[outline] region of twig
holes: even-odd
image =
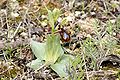
[[[7,69],[4,71],[0,73],[1,76],[3,74],[13,67],[9,66],[8,69]]]
[[[102,76],[109,75],[113,75],[118,73],[118,71],[109,70],[105,71],[107,70],[101,70],[97,71],[89,71],[84,73],[86,74],[90,77],[97,76]]]
[[[29,10],[31,6],[35,1],[36,0],[30,0],[30,2],[26,11],[24,17],[24,22],[26,18],[26,14],[27,15]],[[31,30],[30,23],[29,21],[29,25],[28,25],[26,21],[27,26],[29,26],[28,28],[28,35],[30,39],[31,37],[31,33],[30,35]]]
[[[37,71],[41,69],[46,66],[47,66],[47,63],[44,63],[44,64],[40,66],[40,68],[35,71]]]
[[[12,42],[7,43],[2,41],[0,41],[0,49],[1,49],[5,48],[10,47],[14,48],[20,45],[24,45],[29,44],[29,39],[25,39],[27,40],[22,41],[24,40],[19,40]]]
[[[7,61],[7,59],[5,53],[3,51],[3,55],[4,57],[6,63]]]
[[[85,52],[84,53],[85,49],[86,48],[83,48],[83,52],[82,55],[83,53],[83,58],[85,65],[85,72],[87,73],[88,72],[87,69],[85,58],[84,54]],[[88,74],[86,74],[87,78],[86,76],[87,80],[89,80],[89,78]]]
[[[15,39],[14,38],[18,32],[20,27],[22,23],[23,22],[20,22],[16,30],[11,38],[11,39]]]

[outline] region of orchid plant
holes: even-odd
[[[34,70],[38,70],[42,68],[44,66],[50,66],[52,70],[53,69],[61,78],[68,76],[68,74],[69,76],[68,71],[71,66],[71,61],[73,58],[74,57],[68,54],[65,54],[63,49],[60,43],[60,36],[55,34],[54,35],[55,30],[54,25],[58,18],[59,18],[60,14],[60,10],[55,8],[53,11],[47,10],[48,12],[48,16],[49,24],[51,25],[52,29],[52,34],[48,35],[47,34],[47,38],[46,42],[42,43],[36,42],[38,41],[31,40],[30,42],[30,46],[34,54],[37,58],[38,59],[34,60],[27,64],[27,66],[28,66],[34,69]],[[64,19],[63,20],[64,22]]]

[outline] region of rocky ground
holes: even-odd
[[[67,79],[63,78],[62,80],[119,80],[120,78],[120,1],[118,0],[1,0],[0,3],[0,80],[61,80],[61,79],[54,71],[49,68],[51,67],[44,67],[38,71],[37,72],[34,70],[26,66],[27,63],[37,58],[35,56],[31,50],[29,40],[33,39],[39,42],[45,42],[48,34],[51,34],[51,30],[50,25],[48,19],[48,13],[45,7],[45,6],[50,10],[57,8],[61,10],[61,14],[58,20],[58,21],[65,18],[67,21],[64,27],[70,37],[70,41],[66,42],[61,39],[61,44],[65,52],[76,57],[69,72],[69,75]]]

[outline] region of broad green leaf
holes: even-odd
[[[73,56],[64,54],[60,59],[59,61],[58,61],[54,64],[50,66],[61,78],[65,77],[70,74],[68,74],[69,70],[69,68],[70,68],[72,63],[71,62],[72,58],[73,60]]]
[[[39,69],[40,67],[41,66],[45,63],[40,59],[35,59],[37,60],[32,60],[32,62],[28,63],[27,66],[29,66],[29,67],[34,69],[35,70]]]
[[[53,14],[54,22],[56,22],[60,15],[60,10],[56,8],[53,10]]]
[[[42,60],[44,60],[45,52],[45,43],[41,43],[31,40],[30,45],[32,50],[36,57]]]
[[[60,41],[60,37],[56,35],[48,35],[47,40],[45,47],[45,53],[46,51],[45,58],[46,63],[53,64],[57,61],[56,60],[64,54],[64,52],[61,46]]]

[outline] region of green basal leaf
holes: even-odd
[[[59,36],[52,34],[54,35],[48,35],[46,43],[41,43],[31,40],[30,45],[31,43],[31,47],[33,52],[37,58],[37,60],[35,60],[30,63],[28,63],[28,67],[29,66],[34,69],[36,69],[41,66],[38,64],[41,64],[41,61],[45,60],[45,64],[50,65],[55,63],[57,59],[63,55],[64,54],[64,50],[63,52],[60,42],[60,40]]]
[[[46,44],[45,49],[46,54],[45,55],[45,59],[46,63],[53,64],[57,61],[56,60],[64,54],[64,52],[61,46],[60,41],[60,37],[59,36],[52,34],[54,35],[48,35]]]
[[[44,60],[45,52],[45,43],[41,43],[31,40],[30,45],[33,52],[38,59],[43,60]]]
[[[39,66],[42,66],[44,63],[45,62],[40,59],[35,59],[37,60],[32,60],[32,62],[28,63],[27,66],[30,66],[28,67],[35,69],[33,70],[37,70],[41,67]]]
[[[56,8],[53,10],[53,14],[54,22],[56,22],[60,15],[60,10]]]
[[[72,64],[71,60],[73,59],[73,56],[65,54],[59,59],[61,60],[59,60],[54,64],[50,66],[61,78],[66,77],[68,75],[69,69],[70,68]]]

